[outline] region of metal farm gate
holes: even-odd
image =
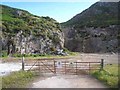
[[[29,69],[26,70],[37,71],[41,73],[47,73],[62,74],[76,74],[74,75],[83,74],[89,74],[91,70],[99,70],[103,68],[103,60],[102,60],[99,62],[74,62],[66,60],[65,62],[65,60],[61,61],[63,60],[49,59],[38,59],[36,60],[31,63],[27,63],[26,61],[25,66],[25,67],[29,66]]]

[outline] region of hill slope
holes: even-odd
[[[118,12],[118,4],[120,3],[114,2],[97,2],[90,7],[84,11],[82,13],[78,14],[71,19],[66,22],[62,23],[63,30],[65,34],[65,48],[66,46],[69,50],[74,51],[87,52],[91,53],[108,52],[117,52],[118,48],[119,48],[118,45],[117,37],[119,37],[118,32]]]
[[[63,34],[60,27],[59,23],[53,19],[49,17],[40,17],[32,14],[27,11],[10,7],[2,5],[0,5],[1,8],[2,6],[2,12],[0,12],[0,13],[2,16],[2,25],[0,25],[0,28],[2,28],[2,37],[1,35],[2,41],[2,49],[8,51],[8,54],[17,52],[19,53],[21,52],[21,48],[25,48],[25,53],[50,53],[56,50],[56,49],[60,49],[63,48],[64,42]]]
[[[116,2],[98,2],[94,4],[90,7],[81,13],[78,14],[71,19],[64,23],[61,23],[65,26],[73,26],[77,28],[77,27],[80,28],[85,26],[88,27],[103,27],[101,26],[105,27],[110,25],[114,25],[118,24],[118,3]]]

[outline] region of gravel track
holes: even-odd
[[[55,75],[57,76],[48,77],[47,79],[47,77],[43,79],[40,80],[40,77],[39,80],[38,80],[34,82],[33,81],[32,88],[108,88],[96,79],[89,75]]]

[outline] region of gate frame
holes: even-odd
[[[44,58],[44,59],[38,59],[33,64],[31,67],[28,71],[32,70],[33,67],[35,66],[38,66],[39,67],[39,72],[41,72],[41,68],[42,66],[40,65],[41,62],[43,63],[43,65],[45,65],[46,68],[50,71],[55,74],[57,73],[57,70],[56,69],[58,68],[56,67],[56,62],[57,62],[57,60],[55,60],[55,58],[50,58],[48,59],[48,58]],[[78,69],[78,63],[88,63],[89,68],[88,69],[81,69],[81,70],[88,70],[90,75],[90,70],[92,69],[90,67],[91,67],[91,63],[99,63],[100,64],[100,68],[99,69],[100,71],[103,70],[104,67],[104,59],[101,59],[101,62],[74,62],[75,63],[75,73],[76,73],[76,75],[79,73],[77,71],[80,70],[80,69]],[[44,64],[44,62],[42,62],[42,61],[46,61],[46,60],[49,61],[50,60],[50,61],[53,61],[53,70],[50,69],[47,65]],[[64,61],[64,64],[65,64],[64,68],[63,69],[64,69],[64,74],[67,74],[67,62],[71,62],[66,60]],[[25,66],[23,66],[23,64],[22,64],[22,68],[25,67]],[[62,58],[59,58],[59,59],[62,59]],[[26,65],[26,66],[29,66],[29,65]],[[96,69],[93,69],[93,70],[96,70]],[[38,63],[38,64],[37,64]],[[36,64],[37,64],[37,65]],[[98,69],[97,69],[98,70]]]

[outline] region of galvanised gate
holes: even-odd
[[[28,71],[37,71],[41,73],[47,73],[62,74],[74,74],[76,75],[81,74],[85,74],[83,73],[89,74],[91,70],[99,70],[103,68],[103,60],[102,60],[99,62],[83,62],[73,61],[69,61],[66,59],[67,60],[62,60],[62,57],[60,60],[56,60],[55,58],[46,59],[48,58],[44,59],[46,58],[42,59],[39,59],[35,60],[31,63],[25,62],[25,66],[24,67],[30,66],[29,67]]]

